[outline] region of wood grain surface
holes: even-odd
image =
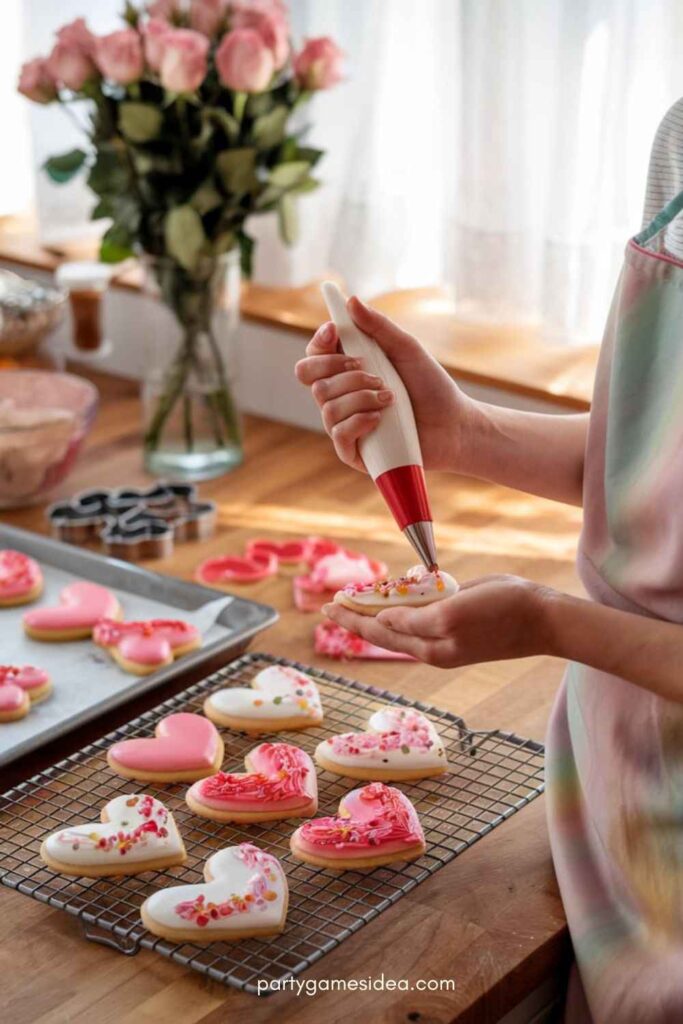
[[[326,983],[330,979],[404,979],[410,987],[421,979],[455,979],[455,991],[388,990],[324,991],[312,995],[283,992],[261,999],[220,986],[145,950],[131,958],[84,940],[76,919],[0,887],[0,969],[3,978],[2,1019],[5,1024],[137,1024],[157,1022],[217,1024],[239,1019],[255,1022],[448,1022],[490,1024],[546,979],[563,971],[569,958],[565,921],[552,870],[542,797],[513,817],[323,959],[301,979]],[[246,425],[246,461],[233,475],[202,485],[201,492],[219,503],[219,526],[212,540],[178,546],[174,558],[148,567],[189,579],[197,563],[208,555],[241,551],[246,539],[258,535],[285,537],[316,533],[334,538],[388,562],[392,570],[403,570],[415,559],[366,478],[338,464],[325,437],[267,421],[249,419]],[[462,715],[473,728],[504,728],[541,740],[563,666],[553,659],[537,658],[445,671],[416,664],[355,662],[343,667],[313,655],[312,630],[318,617],[293,610],[290,579],[280,578],[241,588],[240,593],[271,603],[280,610],[280,622],[256,639],[252,648],[309,662],[431,702]],[[442,566],[461,580],[490,572],[514,572],[572,592],[580,592],[573,566],[580,511],[468,479],[433,474],[430,485]],[[141,465],[138,403],[128,383],[110,380],[101,384],[104,399],[94,433],[63,494],[93,485],[133,485],[148,482]],[[6,784],[113,727],[114,714],[15,766]],[[42,508],[3,513],[3,521],[41,532],[46,528]],[[135,707],[157,703],[168,691],[158,691]]]

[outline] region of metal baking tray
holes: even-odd
[[[43,597],[33,604],[0,609],[1,664],[36,664],[49,670],[54,686],[52,695],[32,708],[24,719],[0,725],[0,767],[99,715],[219,656],[226,661],[242,653],[253,636],[276,621],[279,614],[271,607],[195,584],[154,573],[144,568],[17,528],[0,525],[0,547],[17,549],[37,559],[43,570],[46,585]],[[72,579],[85,579],[105,585],[119,595],[126,618],[182,618],[194,622],[203,633],[204,646],[146,677],[133,676],[120,669],[107,653],[89,641],[55,644],[34,641],[25,636],[20,620],[27,609],[55,602],[60,589]]]
[[[499,731],[471,731],[460,716],[387,691],[285,659],[254,653],[236,661],[0,796],[0,883],[79,918],[86,937],[132,956],[142,947],[154,951],[215,980],[258,995],[270,995],[282,980],[297,976],[543,792],[543,744]],[[299,822],[289,820],[247,825],[215,822],[192,814],[183,800],[188,784],[144,785],[144,790],[160,798],[172,810],[189,854],[186,864],[165,871],[96,879],[64,877],[51,871],[38,856],[44,835],[75,821],[96,821],[102,806],[115,796],[136,791],[143,785],[116,776],[106,765],[106,751],[112,743],[132,737],[152,735],[158,718],[179,711],[201,712],[205,696],[223,686],[247,686],[260,670],[272,664],[290,665],[310,674],[319,686],[324,708],[324,722],[304,731],[279,733],[276,737],[312,752],[319,741],[332,733],[364,729],[371,711],[389,703],[418,709],[435,722],[447,751],[451,771],[441,776],[399,784],[418,810],[428,848],[419,861],[398,862],[366,872],[348,870],[340,873],[299,862],[290,853],[289,838]],[[203,862],[217,849],[249,840],[276,855],[283,864],[291,891],[285,932],[271,939],[250,939],[236,943],[214,942],[206,946],[157,938],[142,927],[139,911],[142,902],[157,889],[173,884],[201,882]],[[319,815],[335,814],[341,796],[362,783],[318,769]],[[243,770],[244,755],[261,740],[224,729],[226,770]]]

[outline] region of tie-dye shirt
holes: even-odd
[[[588,1007],[571,1020],[602,1024],[671,1024],[683,1021],[683,704],[670,703],[624,680],[575,663],[569,667],[549,725],[547,765],[549,827],[554,861]],[[594,600],[632,612],[683,623],[683,264],[643,235],[629,243],[605,332],[591,412],[584,477],[584,521],[578,564],[585,587]]]

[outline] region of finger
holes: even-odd
[[[358,440],[374,430],[379,422],[381,413],[377,412],[365,412],[355,414],[340,423],[336,424],[331,428],[330,433],[338,457],[346,464],[355,468],[362,468],[362,462],[359,457],[357,446]]]
[[[410,364],[414,358],[416,350],[423,350],[417,340],[380,312],[368,306],[355,296],[348,299],[347,308],[352,318],[359,328],[374,339],[397,366],[404,364]]]
[[[379,612],[377,618],[382,625],[392,631],[412,636],[436,639],[448,637],[450,630],[450,609],[444,606],[452,604],[457,597],[440,602],[436,602],[424,607],[404,607],[388,608]]]
[[[339,341],[336,327],[333,322],[329,321],[320,326],[314,334],[307,346],[306,355],[316,355],[333,353],[339,350]]]
[[[316,381],[349,371],[356,370],[361,366],[359,361],[341,354],[333,354],[329,355],[319,355],[309,356],[296,363],[295,374],[300,382],[310,386]]]
[[[369,373],[358,370],[339,373],[331,377],[321,379],[313,383],[312,394],[320,404],[354,391],[369,389],[377,391],[383,388],[383,383],[382,379]]]
[[[323,606],[323,611],[331,619],[347,629],[374,644],[387,650],[406,653],[411,655],[419,660],[428,662],[432,660],[432,649],[433,643],[422,638],[394,632],[381,624],[376,617],[361,615],[335,602]]]
[[[386,390],[378,391],[362,390],[349,393],[326,403],[322,407],[322,416],[325,427],[329,432],[337,424],[351,418],[354,414],[379,411],[391,404],[393,400],[393,392]]]

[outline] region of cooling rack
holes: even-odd
[[[243,657],[0,796],[0,882],[79,918],[86,936],[131,956],[144,946],[216,980],[255,994],[269,994],[262,982],[270,984],[300,973],[543,792],[543,745],[506,732],[472,732],[459,716],[387,691],[288,660],[255,653]],[[413,863],[397,863],[367,872],[353,871],[338,873],[300,863],[289,852],[289,837],[299,822],[292,820],[245,826],[213,822],[193,815],[183,801],[186,784],[163,785],[144,784],[144,790],[162,799],[173,812],[189,853],[185,865],[143,875],[80,880],[54,874],[38,857],[44,834],[76,821],[98,821],[100,808],[116,795],[142,789],[143,784],[117,777],[106,766],[106,751],[113,741],[152,734],[158,718],[177,711],[201,711],[204,698],[220,686],[247,686],[258,671],[272,664],[288,665],[309,673],[320,687],[325,713],[324,724],[301,732],[279,733],[278,737],[312,752],[319,741],[331,733],[363,730],[372,711],[384,703],[416,708],[434,720],[446,747],[451,771],[443,776],[399,784],[417,808],[428,844],[425,855]],[[216,849],[249,840],[273,853],[281,859],[291,888],[286,930],[274,938],[201,946],[158,939],[142,927],[138,911],[145,898],[158,888],[172,884],[202,882],[202,864]],[[319,770],[319,814],[334,813],[343,794],[361,783]],[[245,754],[261,740],[223,729],[226,746],[225,768],[240,770]]]

